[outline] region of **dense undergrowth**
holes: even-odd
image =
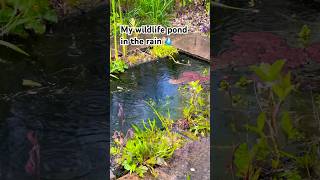
[[[232,99],[232,106],[242,105],[246,104],[245,98],[238,94],[234,93],[234,88],[247,88],[253,86],[259,111],[257,118],[254,123],[248,123],[244,125],[245,129],[252,134],[256,141],[245,142],[237,145],[234,151],[232,169],[235,170],[235,175],[243,179],[248,179],[252,180],[264,178],[277,179],[291,179],[295,180],[306,179],[318,179],[320,176],[319,172],[320,162],[319,152],[320,148],[319,142],[319,138],[315,137],[305,136],[304,131],[296,126],[300,123],[300,118],[288,108],[287,104],[288,98],[294,91],[298,91],[297,86],[292,83],[291,72],[284,73],[282,69],[285,63],[282,59],[270,65],[262,63],[261,65],[252,67],[253,72],[259,79],[259,81],[253,81],[243,77],[234,86],[225,80],[220,83],[220,89],[226,91]],[[235,126],[233,126],[234,131],[237,133]]]
[[[182,146],[187,141],[184,137],[188,137],[194,140],[201,136],[206,136],[210,133],[209,112],[209,95],[207,90],[197,81],[193,81],[184,86],[180,90],[185,103],[183,110],[183,116],[181,119],[174,121],[170,116],[169,108],[166,113],[161,113],[154,103],[150,102],[146,102],[156,115],[156,118],[152,120],[148,118],[147,123],[143,121],[142,128],[133,125],[133,129],[128,130],[125,136],[120,132],[115,131],[113,138],[113,143],[111,149],[111,153],[113,161],[113,165],[125,172],[135,173],[141,177],[142,177],[148,172],[157,177],[156,166],[167,166],[167,161],[173,155],[174,151]],[[157,127],[157,121],[161,123],[161,127]]]

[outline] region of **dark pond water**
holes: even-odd
[[[167,114],[167,110],[168,108],[173,119],[180,117],[182,110],[182,102],[178,89],[179,85],[170,84],[169,79],[177,79],[184,71],[194,71],[200,73],[209,68],[209,63],[190,58],[189,56],[180,55],[180,59],[191,64],[191,66],[188,66],[176,64],[172,61],[167,59],[163,59],[156,61],[135,66],[119,76],[120,80],[114,80],[110,82],[111,100],[111,123],[110,125],[112,130],[118,130],[121,128],[117,114],[119,110],[119,104],[122,104],[125,115],[125,120],[122,131],[130,128],[132,124],[141,124],[142,120],[152,119],[155,117],[153,112],[149,106],[144,102],[150,99],[157,103],[156,107],[158,107],[160,112]]]
[[[312,1],[285,0],[275,1],[261,0],[256,2],[254,8],[259,10],[259,14],[249,11],[241,11],[219,8],[215,8],[215,17],[216,23],[213,30],[215,42],[213,49],[214,54],[218,57],[232,47],[232,38],[236,33],[243,32],[268,32],[285,39],[289,46],[295,47],[299,47],[299,43],[297,39],[297,34],[305,23],[312,30],[311,43],[319,42],[320,16],[320,3]],[[233,146],[237,146],[240,142],[253,141],[252,133],[248,133],[244,130],[243,125],[257,118],[258,106],[254,94],[252,86],[245,90],[232,90],[236,93],[240,94],[248,103],[247,105],[232,107],[230,103],[230,97],[224,92],[218,90],[218,84],[222,79],[227,77],[231,83],[237,81],[243,76],[250,76],[253,74],[246,68],[239,68],[225,68],[216,70],[211,73],[211,85],[213,88],[213,92],[212,96],[214,109],[213,115],[214,119],[214,148],[213,155],[214,179],[233,179],[230,169],[230,165],[232,161],[232,156]],[[307,87],[303,87],[304,90],[297,92],[290,97],[286,106],[290,111],[295,113],[301,119],[297,122],[302,130],[309,134],[319,135],[319,122],[314,121],[311,99],[311,90]],[[320,67],[318,63],[306,65],[303,69],[295,69],[294,73],[306,81],[310,81],[319,80],[318,76]],[[244,0],[238,1],[222,1],[227,4],[238,7],[246,8],[250,8],[248,1]],[[320,92],[318,88],[313,90],[313,94]],[[250,53],[251,49],[242,51]],[[235,128],[239,130],[236,132],[232,131]]]
[[[25,57],[1,47],[0,76],[0,180],[23,180],[40,179],[65,180],[69,179],[86,180],[107,180],[107,155],[109,151],[107,147],[108,141],[108,113],[106,71],[106,32],[105,11],[106,7],[102,7],[93,12],[76,18],[67,19],[54,26],[51,33],[38,37],[17,41],[26,51],[30,53],[32,57]],[[25,167],[28,163],[29,154],[35,140],[29,137],[34,132],[39,149],[33,153],[39,152],[40,166],[35,172],[39,174],[39,179],[26,173]],[[43,87],[35,88],[22,86],[23,79],[31,80],[41,83]]]

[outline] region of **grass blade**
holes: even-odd
[[[15,45],[11,43],[1,40],[0,41],[0,45],[6,46],[7,47],[17,52],[21,53],[25,55],[30,56],[30,55]]]

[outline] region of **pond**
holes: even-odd
[[[218,90],[219,84],[223,79],[227,79],[232,85],[243,76],[248,77],[253,77],[253,73],[248,69],[248,65],[256,64],[262,62],[271,62],[278,59],[273,59],[269,61],[270,58],[278,58],[278,53],[282,58],[286,58],[294,76],[302,82],[299,91],[292,94],[285,106],[290,112],[294,112],[297,116],[301,118],[298,122],[298,126],[309,136],[319,134],[319,122],[315,121],[313,117],[311,90],[312,88],[313,94],[319,93],[318,78],[320,66],[316,63],[305,57],[299,57],[306,51],[298,49],[302,47],[300,47],[297,35],[303,25],[308,25],[312,32],[310,43],[317,43],[320,39],[318,31],[320,27],[320,4],[312,1],[305,3],[301,1],[290,0],[272,1],[263,0],[261,1],[254,1],[256,5],[252,8],[259,9],[258,13],[250,11],[241,11],[219,8],[215,8],[215,18],[218,23],[214,26],[215,42],[212,49],[217,58],[217,69],[211,72],[211,78],[213,94],[214,136],[214,151],[212,152],[214,157],[214,179],[232,179],[231,166],[234,148],[241,142],[254,142],[255,137],[244,128],[244,124],[255,122],[259,111],[253,86],[251,86],[244,90],[232,89],[233,93],[240,94],[247,104],[242,106],[231,106],[231,101],[230,97],[227,93]],[[244,8],[249,8],[249,1],[241,0],[228,5]],[[247,44],[237,49],[238,43],[247,41]],[[241,37],[242,35],[247,36],[248,34],[257,36],[247,37]],[[282,44],[281,48],[277,49],[277,43]],[[231,68],[229,66],[231,62],[235,66]],[[273,38],[262,38],[264,36]],[[254,47],[258,45],[260,49]]]
[[[119,80],[113,79],[110,84],[111,98],[111,121],[110,125],[112,130],[120,130],[122,124],[119,120],[118,114],[119,110],[119,103],[122,107],[125,114],[125,118],[122,131],[126,131],[133,124],[137,125],[141,124],[142,120],[152,119],[156,117],[151,109],[146,102],[151,99],[157,104],[156,107],[158,107],[160,112],[166,114],[169,107],[171,117],[176,120],[181,117],[182,108],[182,100],[178,92],[179,85],[169,83],[169,79],[177,79],[183,72],[192,71],[200,74],[209,68],[209,63],[192,58],[185,55],[179,55],[179,59],[184,62],[189,62],[190,66],[183,65],[174,63],[172,60],[164,59],[142,64],[131,68],[119,76]]]
[[[19,45],[32,56],[26,57],[4,48],[0,49],[1,58],[0,65],[1,70],[0,81],[0,105],[1,109],[0,116],[0,179],[6,180],[29,179],[36,179],[30,175],[34,173],[39,179],[64,180],[70,179],[87,180],[107,179],[107,155],[108,151],[107,147],[109,126],[107,122],[108,113],[106,72],[105,68],[107,63],[106,56],[107,48],[106,35],[105,6],[84,15],[66,19],[55,25],[45,36],[32,37],[22,40],[17,39],[14,43]],[[40,83],[41,87],[22,86],[23,80],[30,80]],[[32,160],[39,161],[40,166],[35,169],[32,168]]]

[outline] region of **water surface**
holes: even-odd
[[[80,180],[102,180],[107,179],[107,155],[109,151],[107,147],[108,141],[108,112],[106,70],[106,27],[105,6],[84,15],[67,19],[52,27],[46,35],[29,38],[15,41],[32,56],[26,57],[4,48],[0,49],[1,58],[0,67],[0,98],[0,180],[37,179],[26,173],[25,166],[29,158],[29,152],[33,145],[27,138],[28,133],[35,132],[40,148],[40,168],[36,171],[40,172],[40,179],[61,180],[75,179]],[[22,85],[23,78],[41,83],[43,87],[35,88],[27,87]]]

